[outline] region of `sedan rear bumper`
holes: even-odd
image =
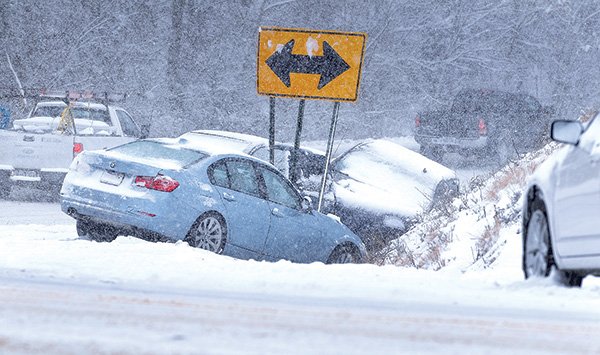
[[[113,208],[109,209],[102,206],[93,205],[80,200],[77,200],[63,195],[61,198],[61,207],[62,211],[76,219],[85,218],[112,225],[126,232],[128,231],[135,235],[137,230],[153,233],[164,236],[168,239],[175,241],[184,239],[190,227],[187,223],[177,223],[173,216],[169,215],[160,215],[148,211],[144,211],[141,204],[131,203],[125,208]]]

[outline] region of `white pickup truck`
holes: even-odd
[[[108,148],[143,137],[142,130],[125,110],[108,104],[76,102],[71,106],[72,121],[68,130],[59,130],[61,115],[67,105],[64,101],[39,101],[26,119],[14,120],[8,129],[0,129],[0,198],[7,198],[13,185],[21,185],[32,186],[58,192],[70,164],[75,156],[82,151]]]

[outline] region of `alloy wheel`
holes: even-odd
[[[225,235],[223,227],[220,221],[215,217],[211,216],[207,216],[199,223],[194,235],[193,240],[196,247],[217,253],[221,251],[223,244]]]

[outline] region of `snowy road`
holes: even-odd
[[[596,336],[600,330],[600,325],[588,317],[559,313],[549,317],[541,312],[497,311],[492,308],[450,307],[414,302],[379,302],[330,298],[296,297],[291,296],[277,297],[256,294],[140,289],[111,285],[89,285],[65,281],[3,276],[0,280],[0,313],[6,321],[0,336],[0,350],[10,353],[72,353],[77,354],[94,352],[165,353],[356,353],[461,353],[468,349],[479,352],[512,353],[584,353],[593,349],[599,350]],[[596,341],[596,348],[590,347]]]
[[[557,286],[549,280],[522,281],[518,263],[518,243],[511,244],[496,269],[479,271],[448,270],[439,272],[368,265],[299,265],[286,262],[270,263],[236,260],[194,249],[182,243],[151,243],[122,236],[112,243],[98,243],[77,239],[73,221],[61,213],[57,204],[0,201],[0,353],[16,354],[147,353],[275,353],[279,354],[400,353],[590,354],[600,352],[600,288],[596,279],[586,278],[583,289],[568,289]]]

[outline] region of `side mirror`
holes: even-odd
[[[555,141],[559,142],[574,145],[578,145],[580,137],[583,131],[583,125],[578,121],[561,120],[557,120],[552,122],[551,131],[551,138]]]
[[[303,196],[303,199],[301,203],[301,207],[304,212],[310,212],[313,210],[312,201],[310,197],[308,196]]]
[[[150,129],[150,124],[142,124],[140,128],[141,128],[141,134],[140,139],[143,139],[148,138]]]

